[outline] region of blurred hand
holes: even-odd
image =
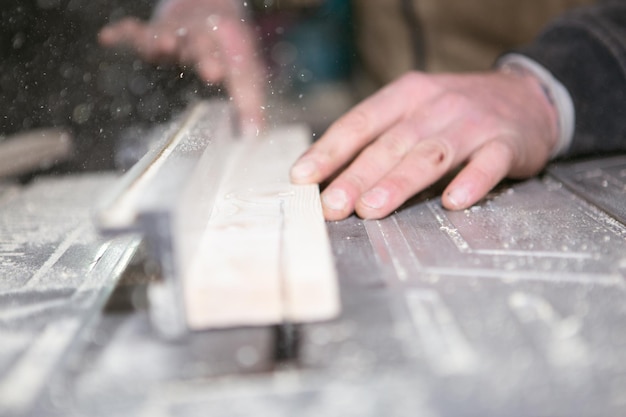
[[[336,121],[320,139],[296,163],[290,172],[294,183],[318,183],[337,175],[322,193],[323,210],[327,220],[340,220],[355,212],[362,218],[375,219],[387,216],[412,196],[432,184],[453,169],[466,164],[444,191],[442,202],[446,208],[454,210],[467,208],[481,199],[504,177],[521,178],[535,175],[544,167],[557,141],[558,125],[556,112],[533,76],[495,71],[494,72],[458,75],[428,75],[416,72],[410,73],[382,89]]]
[[[244,129],[253,130],[262,126],[265,84],[265,74],[257,53],[257,47],[253,30],[245,20],[241,2],[237,0],[168,0],[149,22],[143,22],[133,18],[127,18],[104,27],[99,34],[99,42],[106,47],[123,46],[132,48],[144,59],[150,62],[173,62],[194,67],[200,78],[209,83],[224,83],[239,110]]]

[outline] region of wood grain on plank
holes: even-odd
[[[293,126],[272,131],[264,137],[241,141],[233,146],[208,225],[184,284],[188,325],[193,329],[247,325],[266,325],[287,321],[298,322],[330,319],[338,314],[339,307],[337,283],[326,229],[322,214],[317,185],[294,185],[289,182],[289,167],[308,146],[309,133],[305,128]]]

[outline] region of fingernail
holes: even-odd
[[[456,188],[449,192],[447,195],[449,201],[454,208],[460,208],[465,207],[468,200],[468,195],[465,189],[461,188]]]
[[[347,196],[345,191],[338,189],[334,189],[323,193],[322,199],[324,206],[332,210],[341,211],[346,207],[347,201]]]
[[[315,173],[317,168],[315,163],[310,160],[305,160],[298,162],[292,167],[291,172],[291,177],[296,180],[304,180],[310,178]]]
[[[365,193],[361,198],[362,202],[369,207],[375,209],[379,209],[383,207],[387,202],[389,198],[389,194],[387,190],[380,188],[375,188]]]

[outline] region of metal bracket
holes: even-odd
[[[162,281],[151,284],[148,292],[150,304],[151,319],[156,329],[166,338],[179,338],[187,332],[182,294],[181,282],[176,278],[182,275],[192,253],[200,238],[200,233],[210,216],[225,153],[236,134],[230,108],[225,102],[198,102],[184,114],[165,132],[161,145],[147,153],[119,182],[103,201],[97,214],[96,221],[101,231],[108,234],[135,232],[143,234],[152,256],[160,262]],[[182,234],[186,239],[179,239]]]

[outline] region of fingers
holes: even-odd
[[[451,170],[462,164],[467,164],[448,187],[442,198],[443,205],[451,210],[467,208],[482,198],[505,176],[524,177],[535,174],[545,163],[554,140],[554,116],[544,108],[545,98],[538,91],[536,83],[495,72],[461,75],[446,74],[429,76],[422,74],[404,77],[362,103],[333,125],[319,142],[315,144],[297,162],[290,173],[294,183],[320,182],[336,172],[343,170],[322,194],[324,214],[329,221],[343,219],[354,211],[363,218],[380,218],[389,214],[413,195],[434,183]]]
[[[239,22],[229,21],[223,21],[217,31],[219,36],[220,54],[223,60],[223,66],[226,70],[226,86],[239,110],[244,132],[249,133],[263,127],[263,104],[265,100],[265,90],[266,80],[265,73],[257,54],[257,46],[249,29]]]
[[[143,36],[143,32],[146,26],[137,19],[133,18],[125,18],[117,22],[107,25],[99,32],[98,37],[100,44],[106,47],[111,47],[121,45],[127,45],[134,46],[136,38]]]
[[[462,125],[454,125],[437,132],[422,136],[419,131],[428,123],[413,125],[407,122],[391,130],[366,150],[328,186],[322,195],[323,207],[327,219],[334,220],[344,218],[354,211],[363,218],[379,218],[389,214],[415,193],[429,186],[450,170],[451,167],[460,163],[463,156],[468,154],[467,141],[463,141],[465,130]],[[341,206],[336,196],[344,196]]]
[[[447,187],[442,196],[443,207],[453,210],[465,209],[479,201],[508,174],[515,160],[515,153],[509,141],[500,138],[489,142],[479,149],[473,156],[466,166]]]
[[[127,46],[136,50],[142,58],[152,62],[176,62],[180,64],[193,66],[201,79],[209,83],[224,83],[239,111],[244,131],[257,132],[263,125],[263,107],[265,100],[265,73],[257,54],[257,48],[251,29],[238,18],[224,18],[215,21],[212,27],[207,26],[206,19],[186,18],[179,22],[175,20],[161,20],[145,23],[133,18],[127,18],[103,28],[99,35],[100,42],[104,47]]]
[[[119,22],[109,24],[102,28],[98,34],[98,40],[102,46],[109,47],[124,44],[131,43],[136,36],[143,30],[143,25],[139,20],[132,18],[121,19]]]
[[[218,83],[223,81],[226,76],[226,69],[223,62],[222,53],[216,40],[209,36],[193,36],[179,41],[179,62],[195,67],[198,76],[203,80],[209,83]]]
[[[135,49],[140,56],[146,60],[154,62],[165,59],[171,58],[174,53],[177,49],[177,36],[174,32],[162,30],[161,28],[148,25],[134,18],[125,18],[116,23],[105,26],[99,33],[99,42],[106,47],[126,46]]]
[[[454,155],[445,141],[435,138],[430,138],[419,142],[414,146],[382,176],[371,175],[359,176],[362,172],[356,162],[329,185],[322,195],[323,207],[325,218],[329,220],[337,220],[345,218],[355,210],[359,216],[367,219],[380,218],[389,214],[415,193],[429,186],[448,171],[454,160]],[[340,201],[339,196],[344,197]]]
[[[467,145],[473,141],[462,141],[462,129],[450,130],[436,136],[419,141],[395,164],[389,159],[389,170],[381,175],[384,165],[365,171],[360,157],[334,181],[327,188],[322,195],[324,215],[327,220],[341,220],[355,211],[360,217],[367,219],[377,219],[387,216],[411,197],[431,185],[465,160],[471,152],[471,157],[467,165],[449,186],[443,196],[444,207],[451,209],[461,209],[469,207],[485,196],[510,171],[514,158],[514,151],[509,141],[498,139],[490,140],[475,151]]]
[[[359,151],[373,141],[382,133],[406,117],[413,109],[430,97],[426,83],[420,83],[419,76],[414,75],[406,76],[384,88],[358,105],[351,111],[333,123],[324,135],[293,166],[291,172],[291,178],[294,183],[319,183],[326,179],[334,172],[354,158]],[[408,92],[414,97],[411,106],[406,101],[397,99]]]
[[[425,140],[419,143],[386,175],[369,189],[359,196],[355,203],[355,210],[359,216],[368,219],[382,218],[395,210],[413,195],[431,185],[448,172],[452,166],[458,163],[457,156],[446,140],[435,138]]]
[[[338,176],[327,189],[322,196],[327,217],[333,219],[346,217],[359,205],[358,201],[362,194],[369,190],[382,178],[395,171],[407,172],[413,164],[420,169],[433,165],[442,166],[444,171],[449,168],[452,153],[448,144],[436,138],[431,125],[427,121],[419,122],[407,121],[395,126],[366,148],[343,173]],[[451,138],[458,137],[459,133],[448,129],[445,133],[439,132],[439,139],[445,135]],[[424,178],[431,176],[429,171],[426,176],[420,175],[413,179],[419,189]],[[376,204],[380,206],[382,195],[379,191],[371,195],[379,200]],[[431,138],[422,140],[425,136]]]

